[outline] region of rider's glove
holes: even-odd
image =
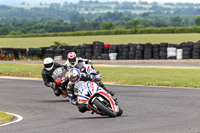
[[[49,87],[54,88],[55,88],[55,84],[56,85],[54,82],[50,82],[49,85]]]
[[[92,80],[96,78],[96,75],[90,75],[90,79],[92,79]]]
[[[97,82],[101,80],[101,79],[100,75],[91,75],[91,78],[93,82]]]

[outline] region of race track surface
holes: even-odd
[[[61,97],[56,97],[51,89],[44,86],[42,81],[11,79],[0,79],[0,111],[10,112],[21,115],[24,119],[17,123],[2,127],[0,127],[0,133],[74,133],[89,133],[87,132],[96,133],[191,133],[189,132],[196,133],[200,132],[200,89],[181,88],[159,87],[128,86],[107,85],[108,89],[115,91],[115,95],[118,99],[119,103],[124,110],[124,114],[120,117],[112,118],[104,117],[94,114],[93,116],[89,111],[83,114],[78,111],[76,107],[70,104],[68,100]]]

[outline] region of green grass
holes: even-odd
[[[0,64],[0,75],[15,76],[21,76],[28,77],[41,78],[42,65],[32,65],[16,64]]]
[[[3,112],[0,112],[0,124],[8,122],[12,120],[13,118],[13,116],[11,115],[9,115]]]
[[[113,68],[108,67],[108,68],[99,67],[95,69],[99,70],[102,74],[102,80],[106,82],[110,82],[118,84],[138,85],[144,85],[161,86],[165,86],[184,87],[190,87],[199,88],[200,86],[199,77],[200,79],[200,71],[196,69],[181,69],[161,68],[139,68],[119,67],[111,67]]]
[[[16,38],[0,38],[0,48],[4,47],[21,48],[30,48],[47,47],[54,44],[55,43],[52,42],[57,41],[71,45],[79,45],[85,43],[91,44],[94,41],[101,41],[105,43],[114,44],[118,44],[137,43],[145,43],[149,42],[154,44],[157,43],[163,42],[174,43],[179,44],[183,42],[190,41],[197,42],[200,38],[200,34],[196,33],[191,33],[189,34],[147,34],[127,35],[114,35],[94,36],[76,36],[56,37],[44,37]]]
[[[137,67],[139,68],[123,67],[97,67],[97,66],[94,68],[102,74],[102,80],[103,82],[119,84],[138,85],[143,85],[164,86],[170,86],[183,87],[187,87],[200,88],[200,81],[199,83],[200,75],[200,70],[198,69],[193,69],[163,68],[143,68]],[[41,78],[42,65],[33,65],[13,64],[0,64],[0,75],[6,75],[25,76],[37,78]]]

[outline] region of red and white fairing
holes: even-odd
[[[103,97],[98,97],[98,99],[103,101],[105,99],[101,98],[104,97],[108,101],[110,102],[111,108],[114,112],[118,112],[119,110],[119,106],[116,105],[114,100],[113,99],[105,90],[100,87],[94,82],[87,82],[79,88],[78,93],[77,102],[80,104],[86,104],[88,108],[94,112],[96,112],[98,114],[103,115],[103,114],[93,107],[88,104],[89,101],[92,97],[94,95],[97,93]]]

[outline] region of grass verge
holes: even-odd
[[[102,75],[102,81],[104,82],[118,84],[139,85],[163,86],[184,87],[200,88],[200,81],[199,83],[200,75],[200,70],[198,69],[193,69],[169,68],[152,68],[130,67],[103,67],[95,66],[95,69],[101,73]],[[37,78],[41,78],[41,72],[43,67],[42,65],[12,64],[0,64],[0,75],[15,76],[21,76]]]
[[[1,124],[11,121],[13,118],[13,116],[5,113],[6,112],[0,112],[0,124]]]
[[[180,44],[180,43],[189,41],[196,42],[198,41],[200,37],[200,33],[184,33],[182,34],[151,34],[123,35],[109,35],[89,36],[73,36],[59,37],[61,36],[55,37],[40,37],[20,38],[0,38],[0,48],[4,47],[21,48],[29,48],[48,47],[53,44],[55,43],[52,42],[57,41],[71,45],[79,45],[85,43],[91,44],[94,41],[101,41],[105,43],[114,44],[119,44],[138,43],[149,43],[156,44],[162,42],[173,43]]]

